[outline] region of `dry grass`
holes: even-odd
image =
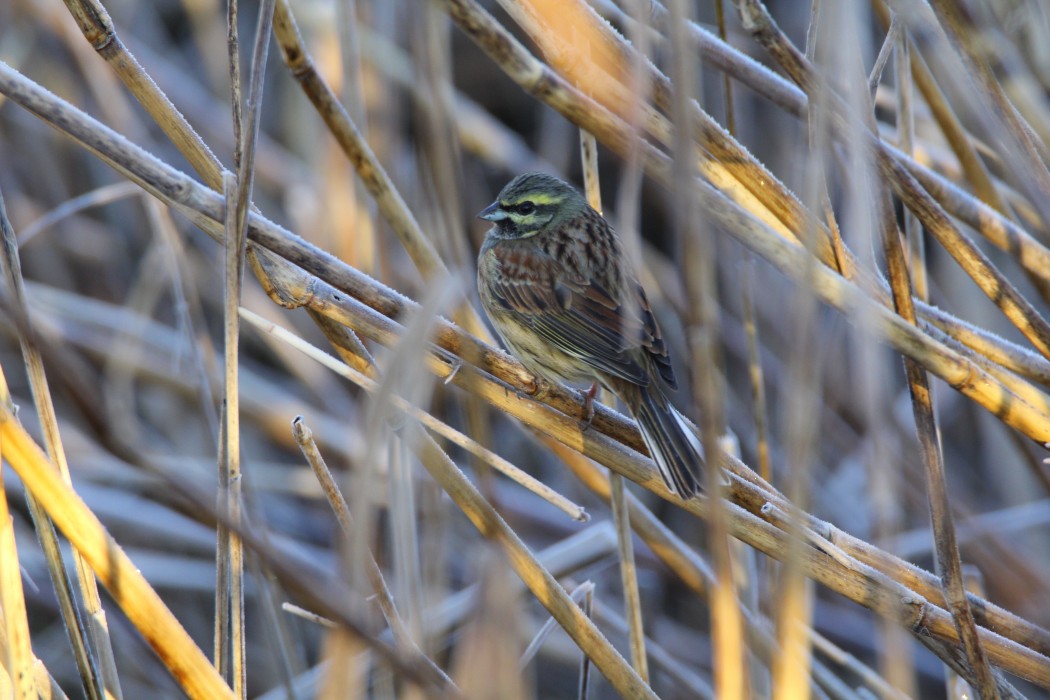
[[[15,2],[0,7],[0,184],[5,278],[0,317],[0,453],[0,697],[471,697],[1050,697],[1050,471],[1043,462],[1050,429],[1050,16],[1038,1],[778,3],[771,15],[759,1],[431,0],[262,3],[245,8],[208,3]],[[683,502],[667,493],[630,418],[602,405],[587,429],[579,391],[545,384],[497,349],[477,310],[472,261],[485,229],[472,217],[514,173],[545,168],[578,182],[621,232],[677,358],[680,406],[697,420],[710,463],[722,463],[730,483],[707,482],[723,496]]]

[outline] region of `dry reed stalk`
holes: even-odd
[[[877,280],[878,268],[866,255],[854,257],[842,236],[855,242],[856,226],[843,212],[838,194],[828,187],[805,200],[820,217],[810,214],[774,174],[780,172],[740,151],[738,141],[719,133],[719,125],[699,105],[685,106],[670,80],[644,62],[647,52],[625,44],[619,35],[595,23],[592,13],[582,2],[565,5],[578,13],[579,25],[595,31],[592,42],[597,51],[591,60],[551,62],[549,66],[506,38],[510,36],[499,22],[492,22],[472,2],[447,2],[456,24],[487,47],[499,66],[541,101],[553,106],[628,162],[623,190],[636,192],[643,171],[672,190],[695,190],[711,219],[807,290],[814,309],[818,298],[848,315],[869,317],[861,326],[906,356],[913,390],[920,398],[925,394],[921,376],[929,370],[962,390],[946,398],[962,406],[966,397],[996,413],[1004,424],[1045,441],[1050,411],[1047,395],[1033,384],[1050,385],[1050,362],[992,334],[988,328],[974,327],[921,302],[927,291],[945,279],[943,270],[932,270],[926,287],[921,255],[914,254],[911,272],[918,292],[913,303],[886,196],[892,190],[928,224],[986,289],[1005,288],[1004,310],[1036,346],[1046,344],[1041,301],[1025,298],[1029,291],[1010,277],[1019,268],[1045,296],[1049,255],[1037,239],[1046,230],[1039,218],[1041,201],[1025,201],[1039,190],[1039,163],[1034,158],[1037,146],[1026,131],[1025,120],[1038,124],[1041,107],[1029,99],[1029,71],[1016,63],[1001,62],[1004,55],[1012,61],[1016,56],[1002,46],[978,47],[973,42],[971,17],[951,17],[945,3],[935,4],[941,14],[904,17],[904,12],[891,22],[870,76],[867,71],[857,83],[875,87],[886,73],[894,46],[898,49],[897,99],[880,89],[880,110],[895,112],[905,131],[912,116],[906,74],[913,73],[918,87],[932,107],[934,118],[965,165],[961,171],[942,153],[932,166],[920,165],[931,144],[927,130],[915,145],[914,156],[906,134],[896,147],[889,142],[892,132],[883,124],[850,122],[851,116],[823,128],[825,134],[812,129],[809,153],[828,147],[831,137],[847,154],[863,150],[884,169],[872,176],[869,190],[884,216],[881,229],[890,261],[891,285]],[[645,458],[642,445],[632,423],[608,409],[599,409],[591,435],[581,435],[578,421],[583,417],[579,393],[542,384],[499,352],[476,340],[482,329],[471,325],[469,314],[463,324],[472,335],[442,320],[427,317],[443,307],[441,300],[448,293],[444,275],[423,274],[427,282],[396,282],[427,302],[419,306],[356,269],[342,265],[256,213],[244,215],[252,255],[266,258],[275,249],[285,260],[274,257],[269,268],[255,268],[273,300],[290,308],[304,308],[347,363],[367,373],[371,365],[370,352],[354,334],[359,331],[364,341],[393,347],[393,362],[378,365],[394,375],[432,373],[467,391],[471,435],[485,436],[487,429],[478,421],[483,400],[612,468],[615,480],[627,476],[662,497],[668,496]],[[790,501],[728,454],[720,460],[733,474],[724,523],[730,534],[784,561],[799,574],[880,611],[890,620],[901,620],[951,668],[969,677],[975,669],[984,676],[981,682],[984,695],[1017,696],[998,670],[983,673],[981,662],[967,661],[963,648],[983,645],[992,663],[1044,684],[1050,633],[974,595],[943,594],[939,580],[855,536],[846,535],[807,513],[796,486],[786,486]],[[235,236],[222,232],[223,211],[233,200],[207,192],[187,177],[150,160],[145,152],[135,150],[44,96],[27,92],[0,67],[2,91],[34,105],[149,192],[160,196],[217,240],[239,248]],[[399,215],[412,217],[410,206],[420,213],[418,227],[424,238],[433,233],[447,262],[462,259],[465,237],[449,238],[450,231],[462,226],[456,222],[460,210],[444,210],[450,199],[473,197],[469,186],[459,192],[459,178],[475,183],[474,162],[461,160],[454,143],[431,144],[426,163],[407,178],[403,142],[389,141],[396,118],[380,119],[376,143],[360,141],[364,148],[373,148],[390,172],[388,182],[406,183],[401,193],[391,190],[405,205]],[[668,11],[656,4],[651,19],[639,10],[639,3],[622,3],[623,10],[610,2],[594,3],[633,32],[662,47],[673,46],[672,66],[696,48],[709,63],[732,75],[789,115],[819,118],[822,106],[806,94],[690,22],[682,21],[677,5]],[[910,45],[910,32],[916,27],[953,24],[948,46],[960,51],[988,80],[1010,79],[1009,94],[990,84],[979,96],[999,101],[999,113],[982,114],[977,126],[1014,120],[1014,146],[986,139],[978,143],[965,129],[973,128],[972,115],[954,114],[950,91],[938,101],[936,91],[952,87],[951,63],[938,54],[925,83],[917,66],[935,50],[920,40]],[[472,114],[479,124],[494,125],[490,116],[478,112],[478,106],[451,96],[446,37],[433,21],[433,9],[422,15],[415,63],[405,63],[409,82],[415,75],[425,83],[408,89],[422,99],[416,106],[430,137],[452,133],[451,122],[457,114]],[[122,72],[134,95],[149,103],[151,92],[160,97],[150,109],[215,189],[220,168],[210,154],[193,156],[195,134],[152,88],[148,76],[134,63],[99,6],[72,5],[89,39]],[[713,576],[694,552],[647,511],[639,509],[635,498],[619,511],[693,591],[704,592],[712,588]],[[396,528],[406,536],[398,537],[395,552],[400,560],[416,547],[415,526],[408,520],[429,515],[415,504],[417,484],[402,478],[393,483],[399,508],[391,508]],[[522,141],[507,141],[508,154],[474,133],[475,151],[484,162],[499,168],[525,169],[539,160]],[[533,7],[531,0],[505,0],[513,16],[541,47],[556,54],[572,41],[552,30],[543,13],[513,15],[515,9]],[[808,673],[791,687],[808,688],[815,696],[849,696],[837,673],[817,658]],[[766,353],[775,356],[787,319],[769,319],[776,300],[762,290],[754,299],[760,314],[747,325],[770,324],[773,334],[763,334]],[[440,585],[440,575],[399,563],[391,571],[398,591],[405,591],[410,605],[420,586]],[[147,257],[131,293],[143,292],[134,305],[144,315],[159,309],[162,285],[149,281],[150,268],[160,256]],[[766,663],[789,656],[760,630],[766,621],[751,619],[745,610],[746,643]],[[141,357],[130,358],[127,369],[106,358],[107,373],[120,380],[130,398],[134,380],[148,382],[150,389],[160,374],[137,375],[146,366]],[[829,435],[823,451],[896,437],[900,427],[889,423],[871,433]],[[358,33],[358,17],[346,15],[339,20],[357,37],[366,37],[395,15],[394,4],[359,7],[374,27]],[[929,427],[924,433],[929,474],[941,470],[934,440],[932,404],[915,401],[915,418]],[[353,639],[354,649],[371,642],[361,620],[340,604],[331,609],[317,608],[354,632],[343,639]],[[286,353],[279,353],[283,369],[324,402],[330,399],[321,382]],[[376,103],[369,91],[375,87],[360,83],[347,109],[362,132]],[[809,411],[818,419],[839,419],[850,431],[848,408],[833,403],[849,393],[829,386],[827,403]],[[278,576],[314,604],[334,578],[308,584],[278,566]],[[700,155],[699,166],[723,191],[676,176],[677,165]],[[995,251],[984,258],[951,217],[976,229],[1009,255],[999,256]],[[356,665],[358,669],[372,668],[375,692],[396,692],[388,662],[372,666],[369,661]],[[340,405],[338,400],[321,413],[360,423],[356,395]],[[411,407],[424,423],[442,409],[450,396],[439,385],[435,403]],[[820,457],[798,459],[792,473],[798,480],[807,468],[823,478],[828,464]],[[685,511],[719,523],[717,502],[683,503]],[[807,231],[818,231],[819,250],[825,265],[817,265],[811,252],[785,242],[807,240]],[[744,415],[732,404],[733,386],[714,393],[714,401],[728,403],[727,419],[738,425]],[[425,465],[439,471],[448,468],[441,455],[428,442],[419,450]],[[679,275],[666,275],[659,286],[684,309]],[[382,280],[401,280],[401,256],[374,269]],[[263,557],[282,561],[256,533],[245,532],[246,542]],[[852,98],[832,111],[871,114],[867,99]],[[399,391],[396,377],[379,376],[381,393],[392,401]],[[779,356],[769,379],[777,404],[787,406],[780,390]],[[320,69],[314,76],[319,101],[337,100],[322,93],[320,75],[326,69],[324,48],[318,51]],[[420,207],[412,197],[421,186],[437,200],[434,210]],[[966,625],[954,630],[952,614],[964,616],[967,605],[972,608],[975,627]],[[898,456],[892,448],[873,461],[873,468],[895,466]],[[1021,182],[1020,192],[1003,183],[1018,184],[1015,172],[1034,172],[1035,188]],[[571,86],[573,70],[587,76],[588,95]],[[77,347],[93,345],[95,356],[107,357],[107,349],[97,341],[72,340]],[[778,463],[784,459],[774,433],[766,459]],[[689,124],[692,133],[676,146],[673,124]],[[196,40],[203,42],[206,13],[195,11]],[[286,261],[308,270],[292,285],[285,283],[292,268]],[[716,409],[704,412],[706,435],[719,422]],[[975,197],[961,190],[958,177],[968,177],[979,196]],[[54,334],[44,322],[48,338],[76,338],[70,327]],[[817,361],[793,342],[796,362]],[[814,47],[822,33],[812,23],[806,49]],[[323,188],[325,197],[341,197],[335,179]],[[569,466],[589,464],[580,453],[566,454]],[[704,298],[694,278],[686,289],[691,299]],[[783,624],[782,630],[804,642],[812,637]],[[890,376],[887,366],[868,377],[877,383]],[[306,54],[299,38],[285,44],[291,51]],[[873,407],[880,412],[893,395],[889,391]],[[916,499],[911,498],[900,505],[914,516]],[[113,95],[115,91],[99,82],[97,95]],[[515,523],[513,534],[529,535],[526,525]],[[391,462],[398,471],[408,466],[403,456]],[[350,68],[349,83],[359,78],[360,68]],[[503,139],[510,131],[501,127],[490,132]],[[717,313],[726,313],[734,304],[724,300]],[[1039,565],[1034,561],[1020,573],[1028,576]],[[680,66],[674,71],[675,85],[683,84]],[[600,495],[609,482],[590,484]],[[456,131],[463,138],[471,127],[460,124]],[[914,479],[919,473],[900,471],[900,478]],[[296,220],[295,229],[309,232],[310,226]],[[1008,113],[1010,99],[1018,102],[1016,114]],[[376,659],[392,653],[380,644]],[[915,119],[928,120],[927,112],[915,110]],[[389,75],[384,65],[369,76]],[[630,212],[631,194],[620,197]],[[753,339],[752,359],[762,350]],[[292,179],[289,175],[274,180],[281,186]],[[800,596],[788,597],[782,613]],[[82,70],[90,72],[89,64],[78,56]],[[225,523],[206,512],[197,516]],[[755,224],[756,215],[772,226]],[[893,315],[904,306],[905,319]],[[80,387],[90,375],[80,372]],[[45,357],[62,355],[48,348]],[[781,56],[794,61],[789,49]],[[847,283],[836,271],[846,270]],[[339,451],[357,455],[353,447]],[[701,359],[699,367],[715,366]],[[971,642],[960,641],[960,630]],[[870,687],[880,686],[871,676]],[[60,376],[66,386],[69,373]],[[346,596],[349,589],[336,586]],[[439,99],[440,105],[426,106]],[[361,675],[357,684],[368,680]]]
[[[102,608],[96,582],[83,558],[75,553],[74,562],[77,580],[88,616],[86,626],[73,593],[69,574],[62,559],[57,536],[53,525],[36,499],[30,494],[27,499],[48,563],[49,573],[58,598],[64,624],[70,639],[76,663],[88,696],[94,700],[105,697],[107,686],[112,695],[119,700],[121,695],[105,613]],[[58,420],[41,357],[33,339],[35,335],[30,324],[24,282],[15,234],[9,221],[2,193],[0,193],[0,220],[5,276],[23,328],[19,339],[33,397],[50,456],[67,484],[72,484],[65,452],[58,429]]]
[[[73,490],[63,482],[52,464],[16,421],[9,408],[0,409],[0,437],[3,441],[6,460],[18,474],[28,490],[35,495],[61,531],[84,557],[113,598],[166,665],[188,695],[193,698],[232,698],[233,694],[206,657],[126,555]]]

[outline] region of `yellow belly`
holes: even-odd
[[[506,315],[498,314],[490,314],[490,319],[512,354],[530,370],[548,381],[559,381],[573,383],[585,381],[589,382],[595,379],[593,371],[587,364],[555,347],[531,328]]]

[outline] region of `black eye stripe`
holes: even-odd
[[[506,204],[503,208],[508,211],[521,214],[531,214],[537,210],[537,205],[533,202],[527,200],[514,204]]]
[[[538,204],[531,200],[523,200],[515,202],[501,202],[500,207],[504,212],[522,217],[530,217],[547,215],[555,209],[555,205],[549,204]]]

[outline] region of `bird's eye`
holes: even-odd
[[[536,207],[534,203],[530,201],[526,201],[517,205],[515,208],[518,213],[526,215],[533,213],[535,211]]]

